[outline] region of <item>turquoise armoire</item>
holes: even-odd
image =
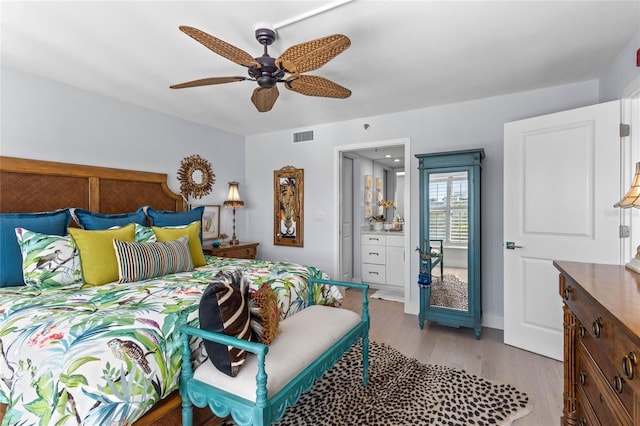
[[[481,227],[480,215],[481,197],[481,162],[484,157],[484,149],[418,154],[420,177],[420,245],[417,249],[420,262],[420,272],[418,278],[420,297],[419,325],[422,329],[426,320],[453,327],[470,327],[474,329],[476,340],[481,336]]]

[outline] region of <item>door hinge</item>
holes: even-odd
[[[619,238],[629,238],[630,236],[630,231],[629,226],[625,225],[619,225]]]
[[[620,137],[626,137],[630,135],[630,125],[628,124],[620,123]]]

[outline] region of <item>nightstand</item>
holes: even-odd
[[[256,258],[258,243],[247,243],[241,242],[236,245],[223,245],[218,247],[214,247],[209,243],[205,242],[203,246],[203,252],[208,255],[231,258],[254,259]]]

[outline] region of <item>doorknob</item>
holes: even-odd
[[[515,245],[515,242],[507,241],[506,244],[506,249],[508,249],[512,250],[518,248],[523,248],[523,246],[521,246]]]

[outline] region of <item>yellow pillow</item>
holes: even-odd
[[[87,287],[98,286],[107,283],[119,280],[117,259],[113,243],[114,240],[130,242],[134,242],[135,227],[133,223],[120,228],[105,230],[85,230],[74,228],[68,228],[68,232],[73,238],[78,249],[82,269],[83,279]]]
[[[206,261],[204,255],[200,239],[201,221],[195,221],[185,227],[158,227],[152,226],[153,231],[155,234],[158,242],[163,242],[175,240],[185,235],[189,236],[189,246],[193,262],[195,267],[206,265]]]

